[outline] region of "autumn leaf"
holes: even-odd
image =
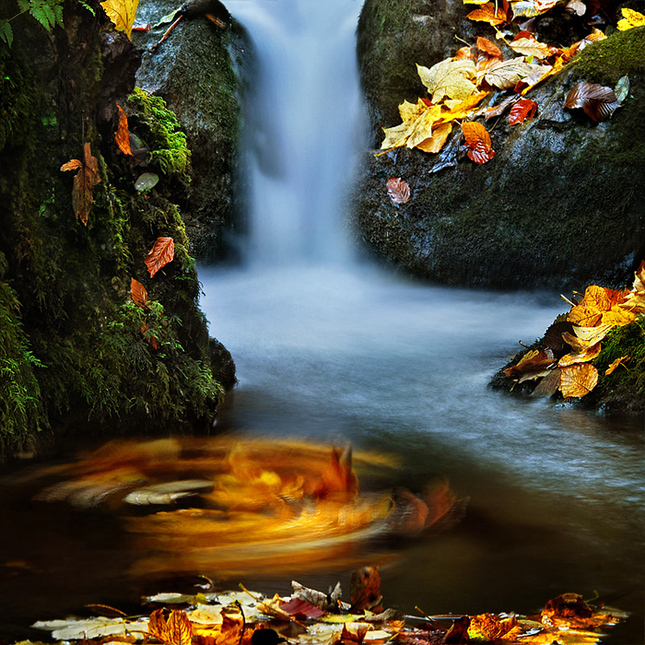
[[[146,308],[146,304],[148,300],[148,294],[145,288],[142,283],[133,278],[131,280],[131,296],[134,303],[138,306],[142,308]]]
[[[141,331],[144,337],[155,350],[159,349],[158,348],[158,343],[157,338],[154,334],[154,332],[149,326],[145,325],[141,327]]]
[[[520,383],[526,380],[531,380],[543,376],[555,363],[553,352],[548,349],[544,350],[536,350],[527,351],[517,364],[504,370],[504,374],[510,378],[520,379]]]
[[[581,347],[579,350],[572,353],[567,354],[558,360],[558,367],[566,367],[578,363],[582,363],[590,361],[597,357],[600,353],[601,349],[601,344],[599,342],[594,345]]]
[[[617,28],[622,31],[642,26],[645,26],[645,15],[633,10],[625,7],[621,9],[623,17],[617,24]]]
[[[403,204],[408,202],[410,198],[410,193],[409,184],[400,178],[392,177],[387,182],[387,192],[393,202],[397,204]]]
[[[541,66],[527,63],[522,56],[521,57],[497,63],[484,71],[481,75],[482,79],[491,86],[503,90],[514,88],[521,80],[537,72],[541,72]]]
[[[489,133],[483,125],[477,122],[465,122],[461,125],[466,144],[469,149],[467,153],[469,158],[478,164],[483,164],[487,162],[495,156]]]
[[[612,374],[619,365],[623,365],[625,368],[625,363],[629,361],[631,357],[627,355],[621,357],[614,360],[606,369],[604,373],[606,376]]]
[[[471,20],[485,22],[495,27],[508,21],[506,11],[500,6],[498,7],[496,2],[489,2],[485,4],[469,13],[466,17]]]
[[[558,51],[557,49],[539,41],[529,31],[520,31],[510,43],[510,47],[516,52],[525,56],[533,56],[539,59],[545,58],[552,55]]]
[[[174,241],[172,237],[159,237],[145,259],[145,263],[148,268],[149,273],[152,278],[155,274],[174,259]]]
[[[184,611],[172,610],[166,621],[163,608],[152,612],[148,624],[148,631],[152,636],[166,645],[191,645],[192,641],[192,627],[189,619]]]
[[[476,67],[474,62],[468,59],[460,60],[455,60],[448,58],[428,68],[421,66],[417,64],[417,70],[422,83],[426,86],[434,104],[439,103],[442,99],[447,98],[462,100],[467,98],[477,90],[474,81],[476,74]]]
[[[510,111],[508,122],[509,125],[514,125],[523,123],[528,118],[532,118],[535,114],[537,110],[537,103],[532,100],[522,98],[514,104]]]
[[[608,119],[620,105],[614,92],[611,88],[597,84],[581,81],[569,92],[566,98],[564,107],[570,109],[582,108],[585,112],[593,121],[598,122]]]
[[[579,398],[584,396],[593,390],[598,381],[598,372],[596,368],[588,362],[581,364],[576,364],[563,368],[561,372],[560,386],[560,390],[565,398],[575,397]]]
[[[133,156],[131,149],[128,123],[126,114],[121,106],[117,103],[117,107],[119,114],[119,121],[115,138],[117,145],[122,152],[127,155]]]
[[[370,566],[366,566],[356,570],[352,574],[350,584],[350,598],[351,610],[355,612],[362,611],[366,609],[373,611],[380,604],[382,597],[380,592],[381,580],[377,567]]]
[[[489,56],[495,58],[503,58],[503,55],[500,49],[492,42],[486,38],[482,37],[477,37],[477,48]]]
[[[443,147],[448,137],[452,131],[452,123],[441,123],[433,128],[431,137],[425,139],[416,146],[417,148],[429,153],[438,153]]]
[[[616,305],[624,302],[625,298],[624,292],[610,289],[594,285],[589,285],[586,289],[582,300],[572,308],[567,317],[568,321],[581,327],[593,327],[601,323],[606,324],[606,321],[602,320],[604,313],[609,311]]]
[[[522,0],[514,1],[510,1],[513,18],[525,17],[529,18],[541,15],[547,12],[557,4],[558,0]]]
[[[77,219],[80,219],[83,224],[87,226],[89,214],[93,201],[93,190],[96,185],[101,182],[98,169],[98,159],[92,155],[90,142],[84,143],[84,162],[74,159],[62,165],[60,171],[78,170],[74,180],[72,195],[73,208]]]
[[[125,32],[128,39],[131,39],[131,33],[136,15],[139,0],[106,0],[100,3],[108,17],[112,21],[115,26],[116,30]]]

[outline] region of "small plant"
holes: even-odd
[[[10,18],[6,19],[0,19],[0,38],[7,46],[11,46],[13,39],[13,30],[11,26],[12,21],[23,14],[28,13],[40,23],[47,31],[51,31],[56,25],[63,27],[63,0],[18,0],[18,4],[19,12]]]

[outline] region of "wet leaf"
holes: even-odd
[[[539,41],[528,31],[520,31],[509,45],[516,52],[526,56],[533,56],[539,59],[545,58],[555,53],[557,49]]]
[[[617,24],[617,28],[622,31],[631,29],[636,27],[645,26],[645,15],[633,10],[625,7],[621,9],[623,17]]]
[[[89,214],[93,203],[93,190],[96,185],[101,182],[98,169],[98,159],[92,155],[90,142],[84,143],[84,162],[74,159],[68,162],[61,167],[61,171],[78,170],[74,180],[72,195],[73,208],[77,219],[80,219],[83,224],[87,226]]]
[[[145,263],[148,268],[149,273],[151,277],[168,264],[174,259],[174,241],[172,237],[159,237],[145,259]]]
[[[477,45],[478,49],[486,54],[491,57],[496,58],[504,58],[500,48],[488,39],[483,37],[477,37]]]
[[[573,109],[581,108],[594,122],[598,122],[608,119],[620,105],[614,92],[611,88],[597,84],[581,81],[569,92],[566,98],[564,108]]]
[[[510,2],[512,14],[514,18],[525,17],[529,18],[544,14],[552,9],[557,4],[558,0],[524,0],[512,1]]]
[[[416,146],[417,148],[429,153],[438,153],[443,147],[448,137],[452,131],[452,123],[441,123],[433,128],[431,137],[425,139]]]
[[[628,74],[620,78],[615,87],[614,92],[619,103],[623,103],[627,98],[629,94],[630,88],[630,83]]]
[[[625,355],[614,360],[606,369],[604,374],[609,375],[613,373],[617,368],[618,366],[623,365],[625,368],[625,364],[632,358],[628,355]]]
[[[521,98],[513,106],[510,111],[508,122],[509,125],[514,125],[523,123],[525,120],[534,116],[537,110],[537,103],[533,100]]]
[[[601,348],[600,342],[593,345],[583,347],[578,351],[567,354],[561,358],[558,362],[559,367],[565,367],[577,363],[583,363],[594,359],[600,354]]]
[[[428,68],[417,65],[418,74],[432,98],[432,102],[436,104],[445,98],[464,100],[477,90],[474,81],[476,74],[476,66],[472,60],[455,60],[448,58]]]
[[[119,114],[119,121],[115,138],[118,147],[124,154],[132,156],[132,153],[130,143],[130,136],[127,117],[122,107],[117,103],[117,107]]]
[[[491,139],[489,133],[483,125],[477,122],[464,122],[461,126],[468,149],[468,157],[476,163],[481,164],[485,163],[494,157],[495,153],[492,147]]]
[[[145,308],[148,301],[148,294],[145,288],[142,283],[133,278],[131,280],[131,296],[134,303],[141,308]]]
[[[551,396],[560,389],[561,373],[561,368],[555,368],[542,378],[532,393],[531,396],[535,398],[545,398]]]
[[[137,179],[134,185],[135,189],[139,192],[146,192],[152,189],[159,182],[159,177],[156,173],[146,172],[140,175]]]
[[[387,182],[387,191],[392,201],[396,204],[403,204],[408,202],[410,198],[410,192],[409,185],[402,178],[392,177]]]
[[[485,4],[469,13],[466,17],[471,20],[485,22],[493,26],[497,26],[505,23],[508,21],[506,12],[500,3],[499,7],[495,2],[489,2]]]
[[[106,0],[100,3],[109,18],[113,23],[118,31],[123,31],[130,40],[131,33],[135,18],[139,0]]]
[[[505,369],[504,373],[507,377],[517,379],[523,377],[525,381],[527,375],[533,378],[538,377],[555,363],[553,352],[547,349],[541,350],[534,349],[526,352],[517,364]]]
[[[578,398],[586,395],[594,389],[598,381],[598,371],[594,366],[588,363],[574,364],[570,366],[562,368],[561,375],[560,390],[565,398],[576,397]]]
[[[500,116],[506,111],[510,109],[519,99],[519,96],[513,95],[506,98],[498,105],[485,108],[484,115],[486,122],[492,118]]]
[[[520,81],[536,72],[542,73],[541,66],[525,62],[523,57],[513,59],[498,63],[485,70],[482,76],[483,80],[491,86],[502,90],[514,88]]]
[[[584,296],[580,302],[572,308],[567,317],[568,321],[582,327],[592,327],[600,323],[603,312],[609,311],[619,298],[618,292],[595,285],[591,285],[586,288]]]

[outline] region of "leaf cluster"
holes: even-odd
[[[13,41],[13,31],[11,23],[14,19],[23,14],[28,14],[38,21],[47,31],[51,31],[55,26],[63,27],[63,0],[17,0],[19,12],[10,18],[6,19],[0,19],[0,40],[10,47]]]

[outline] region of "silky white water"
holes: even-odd
[[[249,105],[245,141],[251,188],[248,238],[242,241],[246,261],[239,269],[200,268],[205,295],[201,300],[212,332],[233,354],[239,381],[217,419],[218,431],[304,436],[359,445],[401,455],[404,465],[396,481],[418,491],[434,476],[443,475],[471,502],[461,524],[439,537],[403,545],[403,558],[384,573],[386,600],[410,610],[417,603],[429,611],[494,611],[537,608],[551,596],[568,591],[617,597],[616,604],[637,612],[636,624],[615,633],[613,642],[630,643],[642,635],[644,456],[642,420],[617,421],[547,401],[517,399],[488,389],[489,379],[523,343],[532,343],[566,307],[555,293],[490,293],[422,285],[359,263],[354,256],[345,205],[362,139],[361,101],[356,67],[354,33],[360,6],[357,1],[243,0],[229,3],[232,13],[247,27],[255,47],[259,71]]]

